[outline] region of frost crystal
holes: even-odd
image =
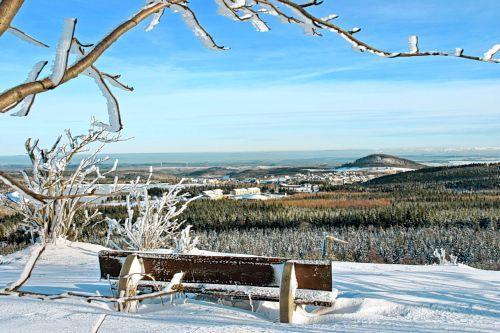
[[[234,12],[230,9],[231,7],[227,3],[225,0],[215,0],[216,5],[217,3],[218,9],[218,14],[230,18],[234,20],[238,20],[238,19]]]
[[[152,30],[159,24],[162,17],[164,13],[164,9],[161,9],[161,10],[155,13],[150,23],[146,29],[144,30],[148,32]]]
[[[27,116],[33,103],[35,98],[35,97],[34,93],[24,98],[21,102],[20,110],[15,113],[12,114],[12,116]],[[26,83],[35,81],[38,77],[41,72],[48,62],[46,61],[41,61],[37,63],[36,63],[34,67],[30,72],[26,81]]]
[[[493,56],[497,53],[500,52],[500,44],[496,44],[484,54],[484,60],[489,61],[493,60]]]
[[[234,2],[231,6],[231,8],[235,9],[239,9],[240,8],[245,7],[246,3],[246,0],[234,0],[236,1],[232,1]]]
[[[109,120],[109,125],[101,122],[97,124],[107,130],[116,132],[120,130],[123,126],[121,121],[121,117],[118,102],[116,98],[112,93],[102,76],[98,71],[91,67],[90,67],[83,73],[86,75],[93,78],[106,100],[107,104]]]
[[[180,12],[183,19],[187,26],[194,32],[195,36],[199,38],[206,47],[213,50],[222,50],[227,48],[219,46],[215,43],[213,39],[201,26],[192,12],[186,7],[179,5],[170,5],[171,10],[174,12]]]
[[[40,47],[44,47],[48,48],[48,45],[45,44],[35,39],[35,38],[16,28],[12,26],[8,28],[8,32],[20,39]]]
[[[57,49],[56,55],[52,72],[50,79],[55,85],[59,85],[65,73],[67,67],[69,54],[71,47],[77,21],[74,17],[69,19],[65,19],[64,24],[63,31],[60,38]]]
[[[410,53],[415,54],[419,52],[418,43],[418,36],[413,35],[409,37],[409,45]]]
[[[335,14],[331,14],[321,19],[322,20],[327,22],[335,19],[339,17],[339,16]]]

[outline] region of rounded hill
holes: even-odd
[[[342,165],[342,167],[357,167],[361,168],[374,167],[393,167],[411,169],[421,169],[425,167],[425,165],[406,159],[391,155],[383,154],[372,154],[356,160],[353,162]]]

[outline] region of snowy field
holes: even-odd
[[[261,303],[254,312],[197,300],[179,301],[172,304],[146,304],[135,314],[117,313],[102,303],[88,303],[77,300],[42,301],[26,297],[0,296],[0,332],[89,332],[102,313],[108,314],[99,332],[323,332],[327,331],[346,332],[440,332],[444,331],[491,332],[500,332],[500,272],[478,270],[464,266],[414,266],[334,262],[334,285],[340,292],[332,313],[315,318],[300,314],[296,320],[303,323],[290,325],[277,323],[277,303]],[[99,280],[97,253],[102,247],[83,243],[53,245],[48,248],[29,282],[23,289],[47,293],[60,293],[64,291],[95,292],[110,294],[108,282]],[[27,257],[24,251],[0,259],[0,288],[17,278]]]

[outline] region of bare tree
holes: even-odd
[[[97,69],[94,64],[99,57],[124,34],[146,19],[152,18],[145,31],[151,31],[160,21],[166,10],[180,14],[186,23],[208,48],[215,50],[226,50],[228,49],[216,43],[214,39],[200,23],[195,12],[191,9],[187,0],[149,0],[138,12],[114,29],[96,44],[83,44],[75,37],[76,19],[66,19],[58,46],[51,74],[40,80],[39,76],[48,62],[40,62],[36,64],[25,82],[9,89],[0,94],[0,113],[5,113],[15,108],[19,109],[14,115],[27,116],[36,95],[53,89],[83,74],[93,78],[107,100],[108,108],[109,124],[100,124],[104,129],[118,131],[123,127],[118,102],[110,89],[110,85],[131,91],[132,88],[118,81],[120,76],[108,74]],[[308,7],[321,5],[323,1],[314,0],[301,4],[287,0],[215,0],[219,8],[219,14],[241,22],[250,22],[257,31],[264,32],[270,30],[270,26],[263,16],[274,16],[284,23],[298,25],[309,35],[320,36],[327,30],[341,37],[355,50],[389,58],[438,56],[451,57],[494,63],[500,62],[495,56],[500,50],[500,44],[494,45],[481,56],[465,54],[463,48],[457,48],[453,51],[424,51],[420,49],[418,36],[409,36],[409,50],[405,52],[392,52],[378,48],[357,37],[361,29],[357,27],[347,29],[333,22],[339,17],[335,13],[322,18],[312,15]],[[39,46],[45,45],[10,24],[23,4],[24,0],[3,0],[0,4],[0,36],[6,31]],[[70,63],[70,54],[76,54],[76,60]]]

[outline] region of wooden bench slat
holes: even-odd
[[[207,256],[153,253],[143,252],[113,251],[100,251],[99,256],[100,269],[102,278],[118,279],[123,260],[130,254],[135,253],[143,260],[146,272],[151,275],[158,281],[170,281],[174,274],[181,271],[186,273],[184,277],[184,283],[205,283],[231,285],[240,285],[270,287],[279,287],[280,283],[279,275],[285,262],[290,261],[285,258],[240,256]],[[298,285],[298,289],[332,291],[332,275],[330,262],[322,261],[294,261]]]
[[[188,293],[199,294],[212,296],[220,298],[230,298],[242,300],[249,300],[250,298],[255,301],[268,301],[279,302],[280,290],[273,287],[235,286],[211,284],[191,283],[183,283],[183,292]],[[315,291],[303,289],[296,290],[294,303],[299,305],[332,306],[335,298],[337,294],[330,291]],[[163,286],[169,284],[165,282],[156,283],[151,281],[141,281],[139,287],[141,291],[153,292],[158,285]]]

